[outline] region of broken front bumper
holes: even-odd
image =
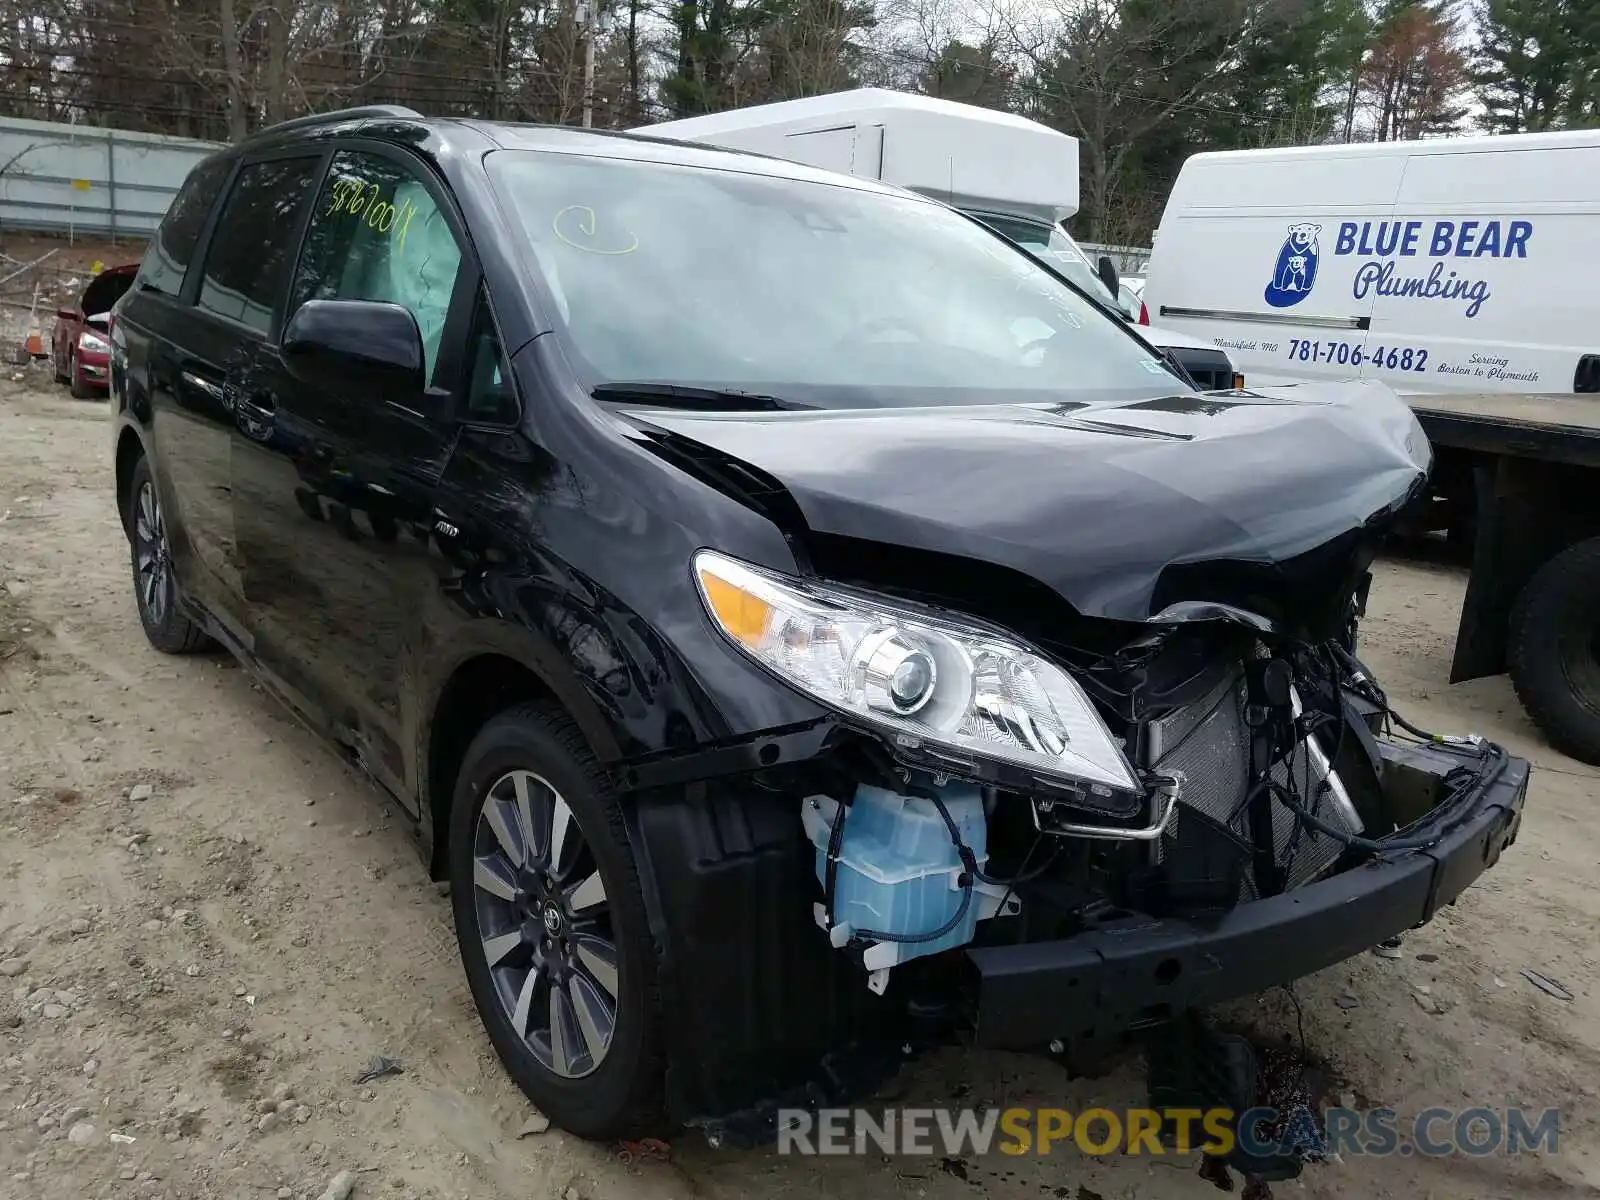
[[[1384,851],[1367,864],[1270,898],[1244,903],[1211,923],[1132,916],[1065,940],[969,949],[966,954],[977,971],[976,1038],[979,1045],[1031,1049],[1055,1040],[1096,1039],[1167,1020],[1183,1010],[1249,995],[1334,965],[1386,939],[1427,922],[1489,867],[1516,838],[1530,774],[1528,762],[1501,754],[1461,796],[1408,832],[1408,838],[1440,836],[1426,849]],[[1382,745],[1384,759],[1392,762],[1430,751]]]

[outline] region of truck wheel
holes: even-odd
[[[1544,564],[1519,594],[1509,628],[1509,669],[1517,694],[1532,718],[1558,750],[1586,762],[1600,764],[1600,537],[1573,545]]]
[[[567,715],[550,707],[527,703],[500,714],[480,731],[468,749],[454,792],[449,833],[449,864],[453,913],[462,959],[477,1009],[499,1057],[519,1087],[552,1122],[581,1137],[609,1141],[661,1132],[663,1068],[656,952],[623,819],[604,772]]]

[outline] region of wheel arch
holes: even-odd
[[[495,715],[524,702],[544,702],[559,708],[572,718],[598,762],[608,765],[622,757],[617,735],[611,722],[576,679],[548,666],[551,656],[540,653],[533,634],[517,627],[502,626],[484,631],[447,660],[428,692],[417,739],[420,822],[426,858],[432,878],[444,878],[447,866],[449,818],[458,772],[473,738]]]
[[[146,450],[142,439],[131,424],[123,424],[117,437],[115,453],[115,497],[119,516],[126,534],[128,527],[128,492],[134,469],[138,460],[146,455]]]

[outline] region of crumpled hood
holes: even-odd
[[[1224,396],[1185,394],[1140,401],[1079,404],[716,414],[634,409],[628,417],[644,431],[690,440],[770,475],[789,493],[809,530],[1009,566],[1051,587],[1082,615],[1142,621],[1175,600],[1202,599],[1262,607],[1264,592],[1311,594],[1343,584],[1355,544],[1392,516],[1425,479],[1432,453],[1410,409],[1379,382],[1300,385]],[[1192,595],[1183,580],[1206,578],[1205,563],[1219,567]],[[1237,579],[1233,594],[1218,594],[1217,577]]]

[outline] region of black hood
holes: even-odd
[[[1378,535],[1425,479],[1431,451],[1410,410],[1383,384],[1299,385],[1223,396],[1187,394],[1128,402],[729,414],[638,408],[627,415],[662,452],[679,461],[702,460],[712,478],[741,477],[746,498],[766,484],[765,507],[805,526],[788,532],[829,535],[1000,565],[1049,586],[1082,615],[1144,621],[1174,602],[1204,599],[1272,612],[1349,585],[1357,559],[1362,570]]]

